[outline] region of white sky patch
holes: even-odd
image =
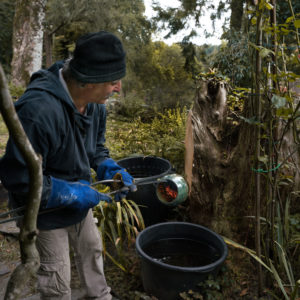
[[[200,28],[196,27],[193,19],[189,23],[190,28],[181,30],[178,34],[167,39],[164,39],[164,37],[168,32],[168,30],[164,30],[160,32],[153,36],[153,40],[161,40],[170,45],[177,42],[181,42],[184,36],[188,35],[192,29],[192,28],[196,29],[198,35],[192,39],[192,42],[198,45],[209,44],[214,45],[218,45],[222,43],[221,36],[223,32],[222,27],[224,20],[225,16],[220,20],[215,20],[215,31],[212,37],[205,38],[205,30],[209,33],[213,33],[212,21],[210,18],[210,12],[206,11],[201,17],[200,22],[202,27]],[[169,7],[176,8],[180,6],[180,2],[176,0],[171,1],[167,0],[156,0],[161,7],[165,9]],[[154,17],[155,13],[152,8],[152,0],[144,0],[145,8],[145,15],[149,18]],[[211,2],[215,3],[215,7],[217,7],[219,1],[215,0]]]

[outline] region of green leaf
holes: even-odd
[[[131,205],[134,209],[135,210],[141,224],[141,229],[144,229],[144,223],[142,215],[139,207],[148,207],[144,205],[140,205],[136,204],[133,200],[126,200],[128,204],[126,205]]]
[[[120,224],[122,223],[122,213],[121,206],[120,202],[115,203],[117,204],[117,213],[116,215],[117,219],[117,223]]]
[[[264,155],[266,156],[259,156],[258,159],[261,163],[262,162],[267,165],[269,158],[268,160],[268,156]]]
[[[277,108],[281,108],[285,106],[286,102],[286,98],[278,96],[279,95],[273,95],[272,99],[271,100],[272,104]]]
[[[235,248],[242,250],[249,254],[251,256],[263,266],[269,271],[272,273],[272,270],[258,257],[255,253],[255,251],[240,244],[230,239],[223,236],[222,236],[226,244],[227,244],[234,247]]]
[[[291,266],[290,267],[290,263],[287,259],[287,258],[286,254],[284,250],[281,246],[280,244],[275,241],[279,250],[278,252],[281,263],[284,265],[285,271],[287,275],[291,286],[294,286],[295,284],[295,282]]]
[[[270,260],[270,264],[272,271],[273,275],[275,278],[284,296],[286,300],[289,300],[290,299],[287,294],[284,288],[283,282],[282,281],[277,271],[271,261]]]
[[[266,7],[268,10],[272,10],[273,9],[273,5],[267,2],[266,3]]]
[[[259,53],[259,55],[263,58],[267,57],[268,55],[272,53],[272,51],[268,49],[264,48],[262,48]]]
[[[295,17],[291,16],[287,18],[285,23],[290,23],[295,19],[293,18]]]
[[[126,204],[130,212],[134,218],[135,220],[139,227],[140,225],[141,227],[140,220],[130,204],[129,205],[128,201],[125,200],[127,199],[123,199],[124,204]]]
[[[242,116],[238,116],[238,117],[247,123],[252,124],[252,125],[254,124],[258,125],[256,124],[261,124],[257,121],[256,117],[246,118]]]
[[[127,272],[126,268],[121,264],[114,259],[109,253],[106,253],[106,255],[110,258],[112,262],[122,270],[125,272]]]
[[[287,29],[286,29],[282,27],[283,28],[280,28],[282,34],[286,35],[290,33],[292,31]]]
[[[118,235],[116,230],[115,225],[110,219],[108,222],[108,223],[110,230],[113,241],[115,243],[118,238]]]
[[[294,24],[295,28],[300,28],[300,19],[296,20],[295,19]]]
[[[292,108],[288,108],[282,107],[280,108],[276,111],[276,115],[279,117],[285,118],[289,118],[291,117],[293,113],[293,109]]]

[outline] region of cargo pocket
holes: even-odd
[[[41,294],[47,296],[61,296],[70,293],[70,279],[66,267],[63,263],[55,262],[41,262],[40,268],[37,273],[38,285],[38,289]]]

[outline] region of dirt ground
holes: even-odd
[[[181,294],[181,299],[191,300],[196,299],[243,299],[247,300],[262,299],[268,299],[265,297],[257,297],[257,292],[255,270],[252,262],[246,254],[234,249],[229,249],[229,254],[221,270],[216,278],[210,278],[201,284],[202,288],[201,293],[194,291],[187,291]],[[134,243],[130,243],[124,251],[125,259],[127,267],[127,272],[123,271],[118,267],[106,256],[104,261],[106,278],[114,296],[121,300],[162,300],[147,294],[144,290],[141,277],[141,269],[140,260],[136,253]],[[13,230],[6,231],[0,224],[0,299],[3,299],[7,283],[10,276],[16,265],[20,263],[20,254],[18,240],[18,233]],[[34,279],[30,281],[28,288],[23,291],[23,299],[30,300],[38,300],[39,297],[36,291],[36,283]],[[74,295],[71,299],[78,299],[80,294],[80,282],[73,262],[72,271],[72,279],[71,286],[74,291]],[[7,210],[7,203],[5,197],[0,192],[0,213]],[[109,252],[114,255],[114,247],[108,247]]]

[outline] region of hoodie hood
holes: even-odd
[[[30,82],[27,88],[25,93],[29,91],[36,90],[45,91],[50,94],[58,98],[66,104],[76,110],[76,108],[72,100],[67,92],[63,87],[60,81],[59,76],[59,70],[64,66],[64,61],[60,61],[53,64],[48,70],[42,69],[34,73],[31,77]]]

